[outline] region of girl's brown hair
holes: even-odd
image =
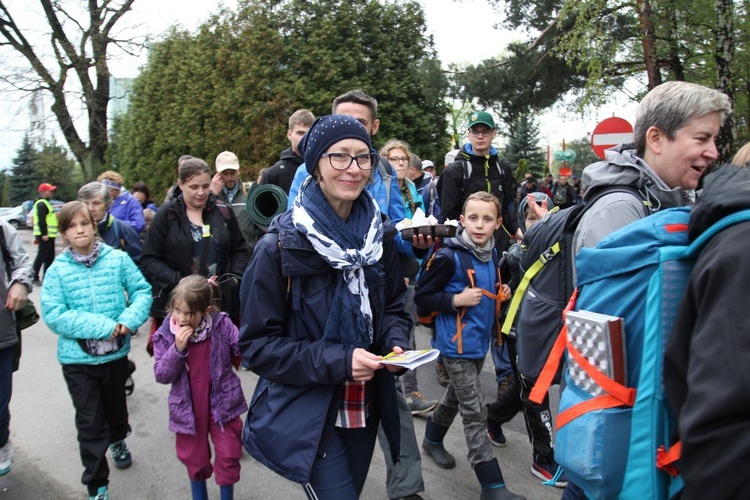
[[[63,233],[71,226],[73,219],[77,214],[82,213],[91,221],[92,225],[96,228],[96,223],[91,212],[86,204],[80,201],[72,201],[64,204],[58,216],[59,233]]]
[[[205,313],[209,308],[213,307],[213,289],[206,277],[199,275],[191,275],[181,279],[170,294],[170,300],[166,310],[171,313],[174,308],[174,302],[177,300],[182,300],[190,310],[192,316],[197,312]]]

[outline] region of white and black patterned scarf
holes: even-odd
[[[379,261],[383,252],[383,232],[381,214],[376,202],[370,193],[364,190],[354,202],[348,219],[344,221],[336,214],[324,195],[317,181],[311,176],[303,184],[292,208],[292,220],[297,230],[304,234],[315,250],[331,267],[340,271],[337,286],[327,320],[323,338],[328,342],[367,347],[373,342],[373,314],[370,303],[366,275],[368,268]]]

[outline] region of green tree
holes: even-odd
[[[508,129],[512,129],[521,117],[528,114],[541,111],[556,103],[565,93],[585,87],[585,80],[581,72],[543,47],[529,48],[527,44],[518,42],[510,44],[505,54],[497,58],[486,60],[475,66],[469,65],[455,75],[455,80],[460,89],[459,92],[463,99],[469,101],[475,99],[482,107],[498,109],[500,117]]]
[[[380,131],[374,138],[376,148],[392,137],[406,140],[421,158],[442,157],[448,141],[445,98],[448,83],[437,62],[431,40],[424,37],[424,14],[418,2],[376,2],[364,0],[261,0],[241,2],[237,12],[222,11],[201,26],[195,35],[175,29],[150,51],[148,64],[134,83],[131,105],[118,130],[117,149],[113,158],[128,182],[147,179],[156,197],[174,182],[176,159],[186,153],[206,159],[211,165],[217,153],[229,149],[239,156],[244,180],[254,179],[259,169],[275,163],[281,150],[289,146],[286,134],[288,116],[296,109],[309,108],[317,115],[330,114],[333,97],[358,87],[379,101]]]
[[[523,29],[533,36],[530,47],[544,46],[554,56],[569,63],[574,70],[586,77],[585,91],[580,94],[579,104],[597,104],[607,99],[613,92],[621,89],[623,80],[632,79],[643,86],[630,97],[638,101],[649,89],[666,80],[687,80],[722,90],[733,100],[733,118],[725,123],[718,141],[722,159],[726,159],[735,142],[739,143],[750,138],[750,89],[748,67],[750,3],[727,0],[593,0],[584,2],[579,0],[547,0],[539,2],[528,2],[520,0],[489,0],[491,4],[505,9],[505,25],[513,29]]]
[[[524,179],[524,177],[529,171],[529,163],[527,159],[522,158],[518,161],[518,165],[514,172],[514,176],[517,181]]]
[[[519,164],[520,160],[526,160],[527,164],[532,172],[538,175],[546,161],[546,157],[544,152],[539,145],[539,129],[533,118],[530,118],[526,115],[521,115],[514,123],[510,131],[509,137],[509,141],[502,154],[503,158],[515,169]]]
[[[56,185],[55,198],[64,201],[76,200],[78,187],[84,184],[83,174],[76,161],[71,158],[67,150],[53,139],[43,141],[37,153],[35,161],[35,171],[37,176],[41,181]]]
[[[11,177],[9,178],[8,199],[10,206],[20,205],[23,201],[36,198],[39,181],[36,168],[38,156],[38,152],[32,143],[28,135],[25,135],[21,145],[17,152],[16,157],[12,160]]]

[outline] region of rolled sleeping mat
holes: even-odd
[[[247,193],[246,206],[251,221],[266,231],[274,217],[286,211],[288,197],[284,190],[278,186],[271,184],[265,184],[261,185],[254,181],[250,186]]]

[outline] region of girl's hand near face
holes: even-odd
[[[179,327],[178,333],[175,333],[175,346],[179,352],[184,352],[187,346],[188,340],[194,333],[194,329],[188,325]]]

